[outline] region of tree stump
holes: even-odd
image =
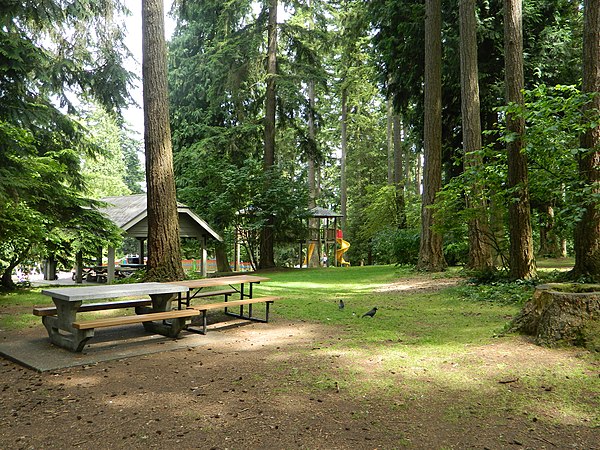
[[[551,347],[563,344],[567,344],[585,347],[593,351],[600,351],[600,284],[583,284],[553,283],[538,286],[531,300],[526,303],[520,313],[511,323],[510,331],[519,332],[534,336],[536,344]]]

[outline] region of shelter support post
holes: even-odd
[[[234,271],[236,272],[240,271],[240,267],[241,255],[240,257],[241,249],[241,248],[239,236],[236,229],[236,235],[235,250],[235,254]]]
[[[76,268],[75,280],[77,284],[82,284],[83,278],[82,274],[83,270],[83,254],[81,250],[79,250],[76,255]]]
[[[139,253],[139,264],[145,264],[145,239],[143,238],[137,238],[139,245],[139,250],[138,255]]]
[[[200,244],[201,256],[201,264],[200,271],[202,276],[205,277],[207,276],[207,258],[206,241],[206,237],[204,236],[200,236],[199,235],[198,240]]]
[[[108,255],[107,276],[107,284],[111,284],[114,281],[115,277],[115,248],[113,247],[109,247],[108,250]]]

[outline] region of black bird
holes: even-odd
[[[369,317],[373,317],[376,313],[378,309],[377,307],[373,307],[372,309],[364,314],[363,314],[362,318],[366,317],[367,316]]]
[[[340,299],[339,304],[339,306],[338,304],[340,310],[343,310],[345,306],[343,299]]]

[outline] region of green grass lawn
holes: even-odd
[[[304,320],[342,326],[353,338],[344,344],[357,347],[365,344],[392,341],[415,345],[444,345],[453,346],[484,339],[489,339],[506,324],[508,317],[517,312],[523,299],[530,295],[532,288],[525,286],[518,287],[517,291],[488,289],[486,297],[474,295],[486,287],[463,286],[447,288],[440,291],[425,290],[421,292],[409,289],[415,276],[409,269],[390,266],[358,267],[318,269],[273,273],[270,282],[259,285],[255,290],[259,294],[283,296],[285,300],[276,303],[275,313],[289,320]],[[417,275],[419,279],[435,285],[435,275]],[[374,306],[379,310],[373,319],[361,317]],[[385,290],[390,283],[398,283],[397,289]],[[345,309],[339,310],[338,305],[340,298],[345,302]],[[410,282],[403,283],[401,279],[410,277]],[[450,276],[452,272],[443,275]]]

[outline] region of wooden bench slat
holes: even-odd
[[[215,303],[199,305],[190,306],[190,308],[199,311],[205,311],[214,309],[225,308],[244,305],[259,303],[273,302],[277,300],[281,299],[281,297],[274,297],[265,297],[255,298],[240,300],[234,300],[232,301]]]
[[[208,329],[207,318],[207,312],[210,310],[224,308],[225,310],[225,314],[246,320],[264,322],[268,322],[269,316],[269,305],[282,297],[266,297],[252,298],[215,303],[200,305],[196,305],[190,308],[201,313],[201,319],[200,328],[196,331],[205,335]],[[265,315],[265,319],[261,319],[257,318],[252,315],[252,304],[264,303],[266,307]],[[228,309],[239,305],[240,310],[239,314],[230,312]],[[248,305],[248,313],[244,315],[243,310],[244,305]],[[192,325],[196,325],[195,320],[192,320]]]
[[[201,312],[191,309],[187,309],[185,310],[176,310],[137,315],[108,318],[94,320],[80,321],[73,322],[73,327],[80,330],[106,327],[145,322],[178,318],[198,316]]]
[[[141,306],[151,306],[152,302],[151,299],[137,299],[133,300],[127,300],[110,302],[82,304],[76,312],[87,312],[125,308],[129,308]],[[56,315],[57,313],[56,307],[50,306],[52,307],[33,307],[33,315],[38,316],[49,316]]]

